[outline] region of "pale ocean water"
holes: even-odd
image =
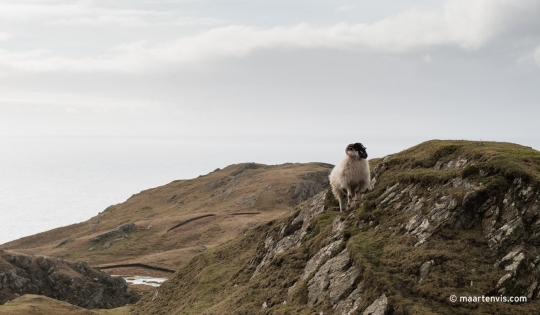
[[[114,137],[0,137],[0,213],[1,217],[0,244],[28,235],[87,220],[111,205],[123,202],[134,194],[147,189],[163,185],[178,179],[189,179],[235,163],[250,162],[277,164],[288,162],[331,162],[341,155],[341,151],[325,155],[318,143],[300,145],[265,139],[255,141],[243,139],[235,142],[215,140],[209,138],[157,137],[140,138]]]

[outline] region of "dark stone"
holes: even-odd
[[[114,308],[136,303],[142,296],[137,293],[128,291],[127,281],[120,277],[112,277],[106,273],[90,267],[86,262],[70,263],[59,259],[43,257],[37,257],[33,259],[29,256],[17,254],[1,253],[0,258],[0,304],[15,299],[18,295],[31,294],[39,294],[67,302],[71,304],[90,309],[97,308]]]
[[[115,236],[121,235],[124,233],[126,233],[134,231],[137,227],[136,223],[131,222],[131,223],[124,224],[120,226],[119,226],[112,230],[101,234],[97,236],[94,238],[94,242],[98,242],[104,239],[109,238]]]

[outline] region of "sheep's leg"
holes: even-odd
[[[339,200],[340,210],[341,213],[343,210],[343,205],[344,201],[342,196]]]
[[[340,190],[332,189],[333,193],[336,198],[337,200],[338,198],[340,208],[340,212],[343,211],[343,207],[344,199],[343,192]]]
[[[342,211],[348,209],[348,191],[345,189],[343,189],[341,194],[340,197],[340,211]],[[347,203],[346,205],[345,202],[345,196],[347,193]],[[344,206],[341,205],[345,204]]]
[[[357,204],[360,200],[362,198],[362,194],[368,192],[368,189],[370,189],[370,185],[369,183],[366,185],[360,185],[355,188],[355,194],[354,203]]]
[[[357,188],[355,191],[355,195],[354,202],[355,206],[359,201],[360,199],[359,192],[360,190]]]
[[[344,194],[340,194],[339,196],[340,212],[342,212],[344,207],[345,200],[344,196],[342,195]],[[345,205],[346,208],[348,206],[346,205]]]
[[[351,206],[352,193],[350,189],[347,189],[347,208],[348,210]]]

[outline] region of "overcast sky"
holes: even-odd
[[[399,0],[358,1],[336,0],[126,0],[106,1],[0,0],[0,135],[120,135],[135,136],[158,135],[211,136],[227,141],[228,137],[311,139],[322,138],[350,142],[376,143],[392,151],[402,139],[459,139],[509,141],[540,148],[540,0]]]

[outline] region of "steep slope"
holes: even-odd
[[[429,141],[405,151],[372,162],[374,190],[364,195],[362,203],[348,212],[337,212],[337,203],[330,193],[322,192],[283,217],[255,227],[242,236],[198,255],[159,288],[142,299],[134,308],[133,314],[437,314],[536,314],[539,307],[540,287],[540,152],[521,146],[505,143],[456,141]],[[494,299],[524,297],[528,302],[502,303]],[[485,302],[488,295],[493,301]],[[450,300],[455,294],[457,302]]]
[[[88,221],[56,229],[3,244],[1,248],[31,255],[45,255],[63,258],[68,261],[86,261],[92,266],[106,267],[117,266],[149,266],[162,271],[174,270],[200,252],[229,240],[243,233],[251,226],[281,216],[293,206],[317,193],[328,185],[327,175],[331,166],[319,163],[272,165],[245,163],[230,166],[192,180],[178,180],[163,186],[147,190],[133,196],[123,203],[109,207]],[[134,273],[140,274],[145,271],[115,270],[111,272]]]

